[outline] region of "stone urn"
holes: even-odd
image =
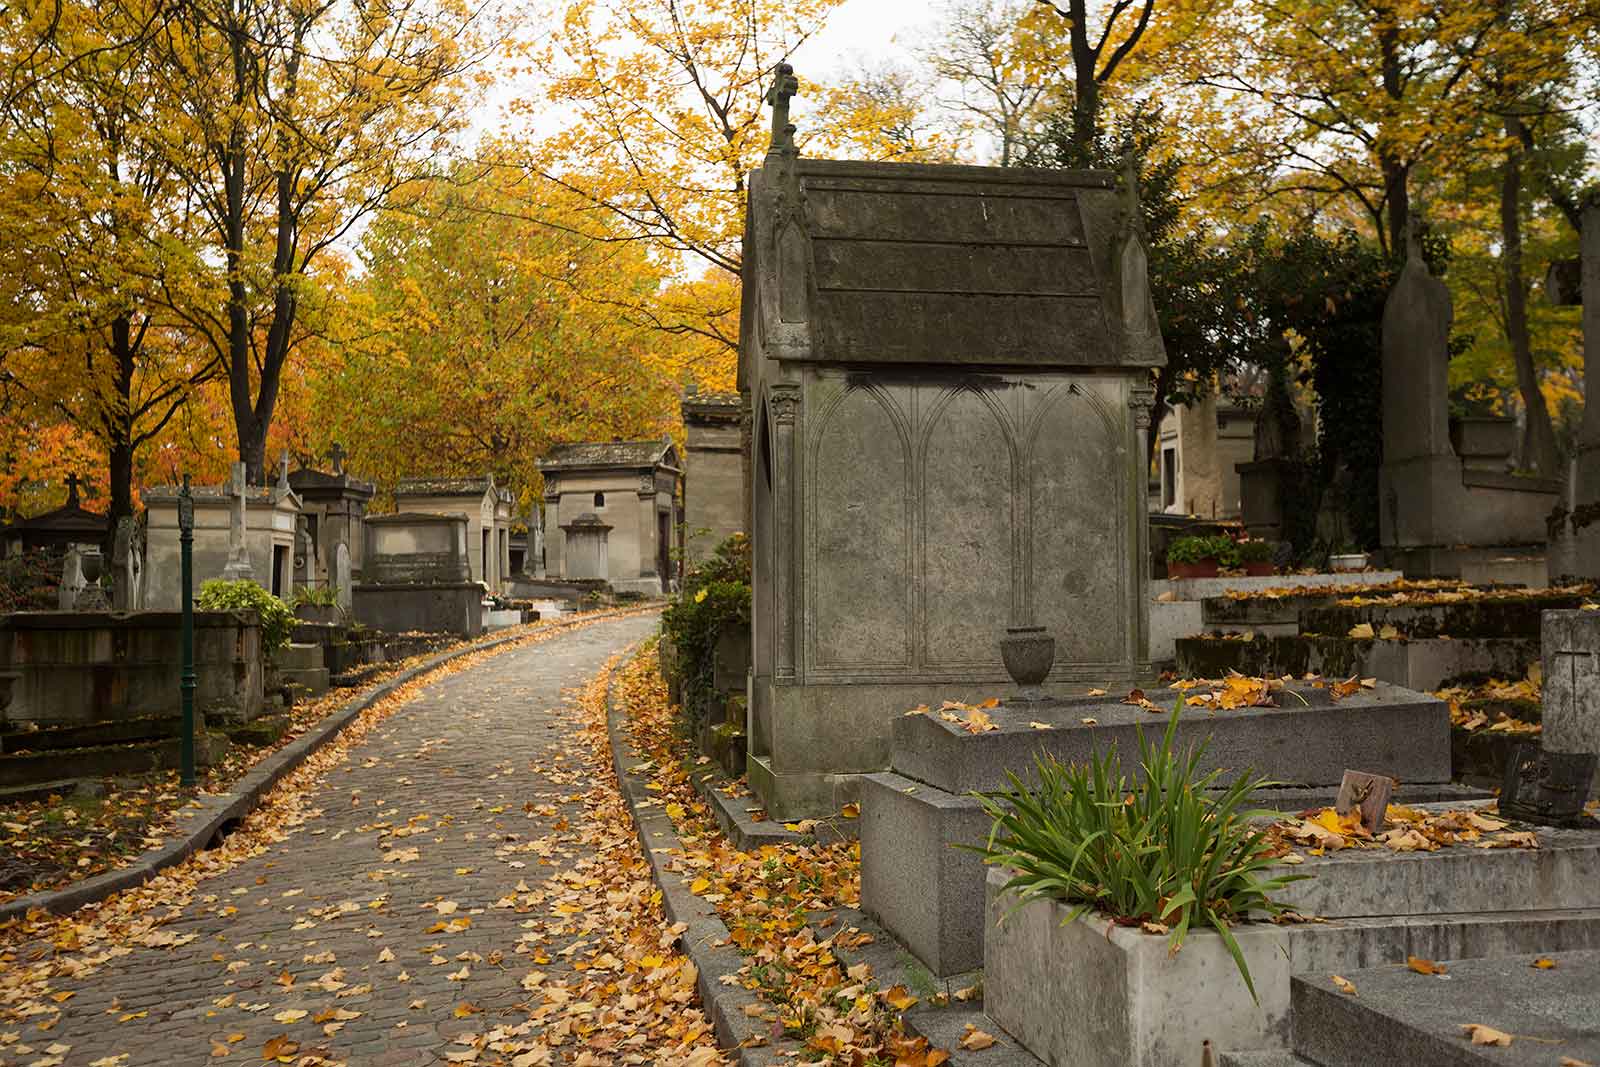
[[[1021,690],[1014,700],[1033,701],[1046,699],[1041,686],[1054,663],[1056,641],[1043,626],[1008,627],[1000,643],[1002,658],[1008,673]]]

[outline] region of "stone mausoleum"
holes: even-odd
[[[570,580],[606,580],[616,591],[660,595],[676,585],[682,520],[678,499],[683,467],[676,447],[669,439],[650,441],[617,441],[558,445],[538,464],[544,477],[545,560],[548,577]]]
[[[681,409],[686,432],[684,486],[685,555],[690,566],[706,558],[729,536],[747,531],[748,515],[747,477],[743,429],[744,403],[738,393],[700,392],[692,388],[683,398]]]
[[[471,581],[481,582],[492,593],[499,593],[510,570],[510,546],[513,517],[511,491],[497,487],[493,474],[480,479],[410,479],[401,481],[395,489],[396,512],[466,516]]]
[[[892,723],[916,704],[1002,695],[1015,690],[1001,661],[1000,640],[1012,626],[1045,626],[1057,641],[1047,692],[1126,683],[1148,670],[1144,431],[1152,398],[1150,370],[1166,360],[1147,279],[1136,199],[1112,173],[845,162],[798,158],[780,84],[772,152],[751,178],[745,231],[740,386],[751,395],[753,419],[754,660],[749,767],[750,783],[776,819],[833,812],[855,795],[859,775],[888,766]]]

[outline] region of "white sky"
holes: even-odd
[[[935,20],[929,4],[921,0],[846,0],[831,16],[821,31],[801,48],[795,58],[795,65],[802,74],[809,72],[822,79],[860,66],[863,59],[869,65],[877,65],[886,59],[910,63],[908,47],[926,35]]]

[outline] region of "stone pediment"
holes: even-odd
[[[1070,367],[1159,366],[1166,360],[1147,280],[1144,248],[1125,206],[1130,202],[1111,172],[884,164],[769,157],[769,166],[753,174],[746,231],[745,284],[758,298],[746,301],[745,337],[758,336],[763,356],[808,362]]]

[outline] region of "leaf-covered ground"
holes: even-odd
[[[159,847],[177,827],[181,810],[201,794],[224,792],[265,757],[293,741],[330,714],[359,699],[396,674],[438,654],[437,649],[381,667],[360,689],[338,689],[286,710],[287,727],[280,739],[264,744],[230,742],[220,760],[200,770],[196,787],[184,789],[175,770],[104,778],[102,797],[73,793],[0,805],[0,902],[66,885],[128,864],[149,849]]]
[[[694,994],[694,966],[678,952],[610,769],[603,725],[604,671],[623,647],[648,635],[652,615],[596,622],[565,634],[536,635],[508,650],[473,654],[382,702],[285,780],[222,846],[171,869],[144,886],[62,919],[38,914],[0,928],[0,1067],[29,1064],[107,1067],[210,1062],[389,1065],[451,1062],[489,1064],[715,1063],[720,1058]]]
[[[683,739],[660,677],[657,656],[652,648],[620,672],[619,694],[627,713],[629,735],[637,750],[650,756],[651,787],[681,836],[684,847],[672,854],[674,870],[696,895],[713,904],[747,963],[732,979],[761,996],[762,1003],[750,1009],[769,1024],[764,1041],[794,1040],[801,1043],[800,1062],[824,1061],[847,1065],[893,1064],[897,1067],[933,1067],[948,1060],[948,1053],[902,1031],[900,1015],[920,998],[902,985],[882,988],[867,963],[848,968],[834,953],[872,940],[848,924],[848,911],[859,904],[859,843],[807,841],[739,850],[728,841],[690,781],[689,772],[703,761]],[[963,1039],[968,1048],[981,1049],[994,1039],[976,1030]],[[956,996],[972,996],[976,990],[962,990]]]

